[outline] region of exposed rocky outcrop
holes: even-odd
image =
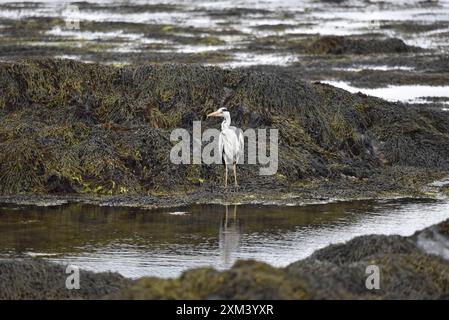
[[[242,190],[285,188],[314,180],[337,181],[349,177],[358,183],[357,190],[372,185],[394,183],[396,188],[406,187],[418,190],[419,186],[449,169],[448,113],[424,111],[402,104],[396,104],[359,94],[353,94],[324,84],[303,82],[294,75],[274,69],[248,70],[243,69],[225,70],[219,68],[188,65],[145,65],[121,68],[54,60],[35,60],[0,64],[0,194],[34,193],[120,194],[142,194],[195,189],[204,186],[221,184],[222,169],[221,165],[174,165],[169,160],[171,147],[170,132],[177,127],[191,130],[193,120],[204,120],[207,113],[223,105],[230,109],[234,125],[244,128],[279,128],[279,166],[277,174],[272,176],[259,176],[257,166],[239,166]],[[202,121],[203,128],[220,126],[218,121]]]

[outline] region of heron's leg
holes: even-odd
[[[227,184],[228,174],[227,164],[225,164],[225,181],[224,185],[226,189],[227,188]]]
[[[235,186],[238,187],[237,178],[236,168],[236,164],[234,164],[233,167],[234,174]]]

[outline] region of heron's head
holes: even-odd
[[[216,111],[208,114],[207,117],[225,117],[226,113],[227,114],[229,115],[229,111],[224,107],[219,108],[217,111]]]

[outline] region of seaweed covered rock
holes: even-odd
[[[326,261],[338,264],[342,264],[356,262],[373,255],[386,254],[405,254],[412,253],[416,248],[415,244],[410,240],[397,235],[388,236],[380,235],[368,235],[370,236],[357,237],[344,244],[329,245],[328,247],[316,251],[307,259],[314,260]]]
[[[72,61],[44,59],[0,64],[0,194],[37,193],[139,194],[193,189],[205,183],[221,183],[221,165],[176,165],[170,162],[170,151],[174,144],[169,138],[173,128],[185,128],[191,132],[193,120],[204,120],[207,113],[225,105],[231,112],[233,124],[243,128],[279,128],[279,163],[277,175],[260,177],[257,165],[240,165],[239,172],[243,189],[248,182],[271,188],[281,185],[292,185],[304,180],[319,179],[339,179],[342,175],[362,179],[384,171],[387,165],[442,171],[449,169],[449,137],[447,131],[448,113],[434,112],[422,113],[406,105],[389,103],[380,99],[354,94],[324,84],[304,82],[293,74],[272,69],[266,70],[230,69],[190,65],[141,65],[120,68]],[[202,121],[202,129],[219,127],[219,121]]]
[[[313,54],[374,54],[397,53],[413,52],[419,50],[417,48],[406,45],[402,40],[396,38],[378,39],[367,39],[355,38],[340,36],[322,36],[313,41],[306,49],[306,52]]]
[[[427,255],[416,251],[408,254],[395,254],[389,253],[370,256],[357,262],[338,264],[309,259],[295,263],[286,268],[291,278],[301,278],[309,295],[312,299],[443,299],[447,298],[449,287],[449,265],[448,261],[436,256]],[[367,290],[366,283],[368,275],[366,271],[369,266],[378,266],[380,278],[379,289]]]
[[[0,260],[0,300],[12,299],[98,299],[107,294],[111,294],[118,290],[130,285],[131,281],[115,273],[96,273],[83,270],[80,271],[80,289],[74,290],[68,290],[66,287],[66,280],[69,274],[66,274],[66,266],[51,263],[38,259],[10,259],[6,260]]]
[[[112,295],[108,298],[131,299],[250,299],[303,299],[308,297],[300,283],[290,281],[285,273],[281,270],[259,262],[249,260],[247,261],[239,261],[229,270],[221,272],[208,268],[195,269],[184,273],[180,278],[176,279],[143,278],[138,280],[136,284]]]

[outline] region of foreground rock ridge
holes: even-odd
[[[173,165],[168,158],[173,144],[170,140],[170,132],[176,128],[185,128],[191,132],[193,120],[204,120],[207,113],[225,105],[231,112],[233,124],[242,128],[279,128],[279,168],[276,175],[259,177],[257,165],[242,165],[239,169],[242,193],[278,190],[290,191],[324,183],[334,183],[332,189],[341,185],[353,190],[370,190],[416,192],[427,182],[449,171],[449,114],[437,108],[422,108],[400,103],[391,103],[361,94],[352,94],[328,85],[304,82],[295,73],[283,68],[232,69],[178,64],[147,64],[120,68],[65,60],[37,59],[0,64],[0,195],[20,194],[145,195],[210,190],[222,185],[223,171],[220,165]],[[202,121],[202,128],[219,128],[219,120]]]
[[[0,299],[7,299],[449,299],[449,219],[441,223],[417,232],[410,237],[375,235],[357,237],[345,243],[331,245],[317,251],[309,257],[291,264],[284,268],[275,268],[267,264],[251,260],[237,261],[231,269],[224,271],[218,271],[211,268],[200,268],[187,271],[177,279],[161,279],[153,277],[146,277],[135,280],[129,280],[115,273],[95,273],[81,270],[80,276],[82,280],[80,290],[69,290],[65,288],[66,275],[64,266],[54,264],[38,259],[12,259],[0,260]],[[365,285],[367,276],[366,268],[371,265],[378,265],[380,272],[380,290],[368,290]]]

